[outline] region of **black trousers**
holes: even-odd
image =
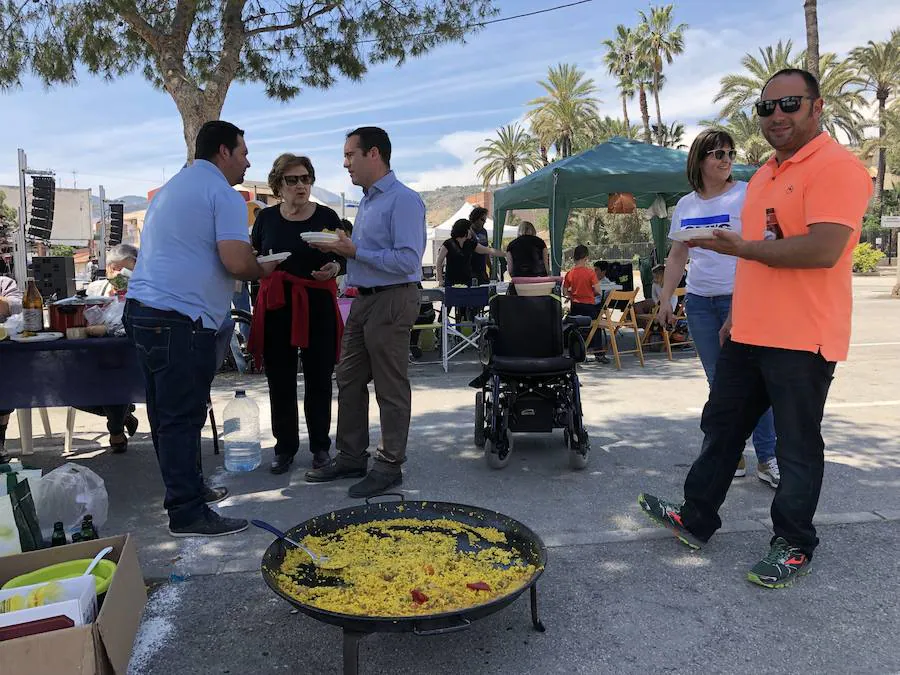
[[[266,312],[264,351],[265,373],[268,381],[273,434],[276,440],[275,451],[277,455],[293,457],[299,449],[299,421],[297,401],[297,374],[298,352],[302,361],[304,382],[304,410],[309,442],[309,450],[313,453],[330,450],[331,442],[329,434],[331,424],[332,376],[336,361],[336,319],[333,299],[327,291],[319,289],[308,289],[310,322],[309,346],[301,351],[291,345],[291,332],[292,308],[290,302],[290,293],[286,292],[287,304],[283,309]]]
[[[107,420],[107,427],[109,434],[114,436],[121,435],[125,432],[125,421],[129,414],[135,410],[134,405],[114,405],[110,406],[78,406],[77,409],[89,413],[100,416],[105,416]]]
[[[684,525],[701,540],[707,540],[722,524],[717,512],[724,501],[745,444],[762,414],[771,406],[774,414],[777,437],[776,454],[781,476],[771,507],[774,534],[811,556],[819,540],[812,522],[820,494],[824,468],[824,444],[821,434],[823,411],[836,364],[816,353],[747,345],[728,340],[723,347],[718,360],[709,398],[702,415],[701,426],[704,436],[701,454],[693,464],[685,482],[682,516]]]
[[[600,305],[581,303],[572,301],[570,307],[570,314],[573,316],[585,316],[590,317],[592,321],[596,319],[602,309]],[[603,341],[603,330],[598,330],[595,334],[590,345],[586,345],[588,348],[602,350],[604,346]],[[584,333],[585,339],[589,331],[589,327]]]

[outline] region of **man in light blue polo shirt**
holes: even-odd
[[[359,205],[351,239],[342,233],[338,242],[317,247],[344,256],[347,261],[347,285],[358,288],[359,296],[354,300],[344,331],[341,359],[336,371],[339,392],[336,443],[338,456],[324,467],[307,472],[306,481],[323,482],[349,477],[366,477],[349,488],[349,496],[360,498],[379,494],[402,482],[401,466],[405,459],[411,412],[411,390],[408,377],[408,352],[410,331],[418,314],[421,262],[426,240],[424,204],[418,194],[398,181],[390,167],[391,144],[386,131],[376,127],[361,127],[348,134],[344,150],[344,163],[354,184],[362,186],[365,194]],[[382,443],[376,450],[373,468],[367,472],[369,439],[368,422],[369,395],[367,386],[371,380],[374,384],[380,415]]]
[[[164,505],[169,514],[169,531],[172,536],[218,536],[246,530],[247,520],[224,518],[207,506],[227,496],[225,488],[209,488],[204,485],[200,456],[201,431],[205,423],[210,388],[217,366],[215,354],[216,332],[228,315],[236,279],[249,280],[270,274],[276,263],[259,265],[249,242],[246,203],[232,186],[241,183],[249,165],[243,131],[226,121],[204,123],[196,139],[195,161],[181,170],[155,194],[147,213],[141,239],[141,253],[129,284],[124,321],[129,337],[136,346],[145,381],[147,407],[152,436],[166,490]]]

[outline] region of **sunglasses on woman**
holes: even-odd
[[[804,99],[816,100],[810,96],[786,96],[778,99],[760,100],[755,105],[757,114],[761,117],[767,117],[772,115],[775,111],[776,105],[781,108],[782,112],[789,114],[799,110]]]
[[[308,173],[303,175],[289,175],[283,176],[283,181],[285,185],[290,186],[296,186],[298,183],[302,183],[304,185],[310,185],[314,182],[312,178]]]
[[[721,161],[727,156],[729,160],[734,161],[737,155],[737,151],[733,149],[729,150],[719,149],[715,149],[707,151],[707,155],[712,154],[717,161]]]

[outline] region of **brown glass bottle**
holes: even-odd
[[[43,299],[36,285],[33,277],[28,277],[22,304],[23,310],[23,331],[27,333],[37,333],[44,330],[43,304]]]
[[[764,233],[764,240],[771,240],[782,239],[785,238],[778,222],[777,216],[774,208],[766,208],[766,229]]]

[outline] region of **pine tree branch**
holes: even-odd
[[[135,2],[131,1],[127,2],[121,1],[115,4],[116,10],[119,15],[141,38],[145,42],[150,46],[152,50],[158,53],[162,48],[164,36],[147,21],[139,12]]]
[[[307,16],[285,24],[265,26],[260,27],[246,31],[245,34],[248,37],[271,32],[276,32],[298,28],[312,21],[319,16],[327,13],[338,7],[340,3],[334,2],[323,5],[319,10],[309,13]]]
[[[182,48],[182,52],[186,49],[192,27],[196,17],[198,6],[197,0],[178,0],[175,10],[174,18],[170,35],[175,44]]]

